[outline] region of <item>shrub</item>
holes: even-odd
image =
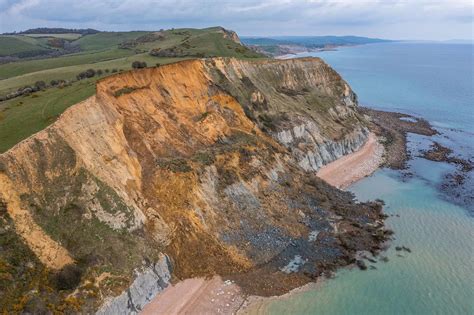
[[[54,277],[54,281],[55,287],[59,290],[70,290],[75,288],[80,282],[82,274],[82,270],[78,266],[74,264],[64,266],[60,271],[56,273]]]
[[[85,74],[87,78],[91,78],[95,76],[96,72],[94,69],[89,69],[85,71]]]
[[[206,112],[203,113],[199,116],[198,121],[203,121],[210,113],[206,111]]]
[[[98,72],[96,72],[98,76],[100,76],[104,73],[103,72],[100,68],[99,70],[96,71]]]
[[[46,83],[43,81],[36,81],[34,85],[37,90],[42,90],[46,88]]]
[[[193,160],[200,163],[205,165],[208,166],[214,163],[215,161],[215,156],[212,154],[208,152],[198,152],[193,156]]]
[[[112,73],[116,73],[118,70],[115,68],[111,70]]]
[[[273,120],[273,117],[272,117],[267,114],[263,114],[259,115],[260,122],[262,122],[264,127],[272,131],[272,130],[276,130],[276,127]]]
[[[188,165],[186,160],[185,159],[177,158],[178,159],[166,160],[161,160],[157,161],[157,162],[160,167],[176,173],[179,172],[188,172],[192,171],[192,168]]]
[[[87,78],[91,78],[95,76],[96,75],[96,71],[93,69],[88,69],[85,71],[80,73],[75,77],[79,80],[85,79]]]
[[[147,67],[147,66],[146,62],[134,61],[132,64],[132,68],[134,69],[138,69]]]
[[[136,87],[133,87],[127,86],[125,87],[120,89],[114,92],[114,96],[117,97],[121,96],[122,95],[131,93],[136,90],[140,88]]]
[[[60,83],[56,80],[51,80],[50,83],[51,87],[52,85],[53,87],[58,85]]]
[[[111,71],[108,69],[103,70],[106,72],[104,73],[109,73]]]

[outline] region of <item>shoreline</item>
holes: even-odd
[[[197,278],[186,279],[170,285],[151,300],[139,314],[143,315],[202,314],[246,314],[248,310],[253,309],[268,299],[279,299],[300,292],[316,288],[320,286],[325,277],[320,277],[315,281],[296,288],[282,295],[276,296],[264,297],[253,295],[248,296],[243,293],[239,286],[229,280],[224,280],[219,276],[215,276],[211,279]],[[371,132],[365,144],[357,151],[342,157],[322,167],[316,175],[331,185],[341,189],[345,189],[355,182],[374,173],[383,163],[384,146],[378,141],[378,136]]]
[[[171,284],[151,300],[143,309],[140,313],[142,315],[161,315],[194,314],[233,314],[242,306],[246,299],[239,286],[229,280],[224,281],[220,276],[215,276],[211,279],[199,278],[193,278],[180,281],[175,284]]]
[[[410,158],[406,146],[406,136],[408,132],[431,136],[437,133],[426,120],[402,113],[380,111],[362,107],[361,111],[368,119],[371,131],[364,145],[356,151],[323,166],[316,172],[316,176],[333,186],[342,190],[373,173],[381,167],[388,167],[394,169],[404,169],[406,161]],[[186,279],[170,286],[156,296],[143,310],[140,314],[144,315],[159,314],[248,314],[258,309],[268,300],[285,298],[293,294],[320,287],[321,283],[328,277],[318,277],[315,281],[296,288],[282,295],[268,296],[247,295],[232,281],[223,279],[218,275],[210,279],[198,278]],[[347,265],[349,269],[356,265]]]
[[[335,187],[343,190],[359,180],[370,175],[378,169],[383,162],[384,147],[378,140],[377,136],[371,132],[368,137],[366,143],[358,150],[342,157],[330,163],[323,166],[318,170],[316,175],[331,185]]]

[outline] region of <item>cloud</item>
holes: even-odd
[[[329,34],[350,34],[380,36],[395,38],[413,38],[419,35],[435,38],[440,31],[447,36],[460,37],[472,37],[473,5],[470,0],[311,0],[243,0],[239,1],[221,0],[107,0],[97,1],[89,0],[77,1],[55,0],[0,0],[1,31],[20,30],[27,27],[52,26],[79,27],[94,27],[107,30],[154,29],[173,27],[201,27],[219,25],[234,29],[240,33],[251,35],[304,34],[310,35]],[[411,25],[420,25],[413,29]]]

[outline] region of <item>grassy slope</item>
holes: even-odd
[[[42,46],[40,41],[33,38],[22,36],[0,36],[0,56],[15,55],[21,53],[32,51],[47,51],[48,49]]]
[[[97,70],[114,69],[131,70],[131,63],[136,60],[143,61],[149,66],[179,61],[191,57],[171,58],[155,57],[147,54],[152,48],[168,48],[176,46],[185,41],[190,45],[184,51],[190,54],[203,53],[207,56],[229,56],[241,58],[252,58],[261,57],[228,39],[224,39],[218,28],[200,29],[177,29],[164,32],[167,38],[158,41],[141,43],[132,49],[119,49],[118,45],[124,41],[133,40],[149,32],[119,32],[101,33],[84,36],[75,41],[83,49],[81,53],[39,60],[32,60],[16,62],[0,65],[0,96],[26,85],[30,85],[39,80],[43,80],[48,83],[52,80],[66,79],[73,80],[78,73],[90,68]],[[75,83],[71,86],[60,89],[52,88],[37,93],[33,96],[24,96],[0,103],[0,153],[7,150],[20,141],[34,133],[43,129],[55,120],[57,116],[70,106],[87,98],[95,93],[95,82],[98,77]],[[35,41],[40,39],[23,36],[29,41]]]
[[[29,136],[45,128],[51,123],[68,107],[92,95],[95,91],[95,80],[88,80],[75,83],[72,86],[61,89],[56,88],[36,93],[31,96],[25,96],[0,103],[0,152],[3,152]]]
[[[109,50],[89,53],[83,53],[52,58],[44,59],[40,62],[37,60],[33,60],[9,63],[0,65],[0,80],[4,80],[10,78],[32,73],[40,72],[44,70],[48,70],[70,66],[85,64],[90,64],[103,61],[116,59],[132,55],[135,53],[129,50],[127,50],[114,48]],[[4,81],[0,81],[0,86],[3,86]]]
[[[219,28],[209,28],[201,30],[191,29],[181,29],[171,30],[164,32],[166,37],[164,40],[148,43],[139,44],[136,48],[142,50],[150,50],[156,48],[165,49],[173,47],[178,47],[183,50],[185,54],[193,55],[195,56],[199,54],[207,57],[218,56],[245,58],[260,58],[262,56],[234,42],[230,39],[224,37]]]
[[[89,51],[109,49],[112,47],[117,47],[121,43],[127,40],[131,40],[140,37],[150,32],[146,32],[135,31],[133,32],[107,32],[99,33],[91,35],[84,36],[73,43],[80,46],[83,51]]]

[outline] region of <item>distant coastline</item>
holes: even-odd
[[[270,57],[279,57],[289,55],[294,55],[300,53],[304,53],[337,50],[338,47],[361,45],[375,43],[393,42],[391,40],[353,36],[280,36],[276,37],[241,37],[242,43],[255,51],[266,55]]]

